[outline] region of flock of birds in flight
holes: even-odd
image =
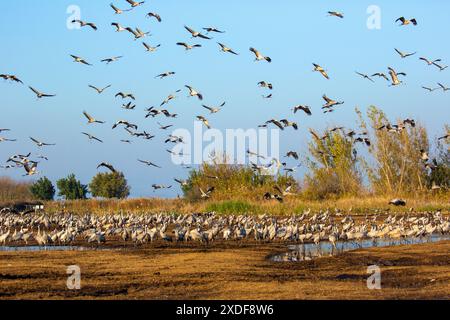
[[[30,159],[31,153],[24,155],[14,155],[9,158],[6,165],[1,167],[6,169],[20,167],[25,170],[25,176],[32,176],[39,173],[37,169],[39,161]],[[397,72],[393,67],[388,67],[388,73],[378,72],[370,75],[356,71],[357,75],[374,83],[374,77],[385,79],[392,86],[398,86],[404,82],[398,77],[406,77],[406,72]],[[130,136],[150,140],[156,136],[145,131],[139,132],[138,125],[125,120],[120,120],[113,124],[112,129],[122,127]],[[224,34],[224,31],[214,27],[205,27],[201,33],[188,26],[184,26],[185,30],[191,35],[191,39],[212,40],[211,34]],[[282,162],[278,159],[272,159],[269,165],[259,165],[252,163],[252,168],[260,173],[268,170],[273,166],[288,172],[294,172],[296,167],[288,168],[286,162]],[[142,39],[150,35],[150,32],[144,32],[139,28],[123,27],[120,23],[114,22],[110,25],[115,28],[115,32],[129,32],[135,40]],[[281,130],[291,127],[298,131],[298,123],[286,119],[270,119],[257,127],[266,127],[272,124]],[[331,113],[346,102],[328,96],[324,93],[323,97],[324,103],[322,107],[323,113]],[[114,96],[123,100],[122,109],[133,111],[136,107],[134,94],[126,92],[118,92]],[[162,115],[169,119],[177,118],[179,114],[171,113],[167,108],[159,109],[153,106],[147,109],[145,118],[156,117]],[[388,124],[376,129],[399,133],[409,125],[415,127],[414,119],[406,119],[397,125]],[[122,15],[144,5],[145,1],[126,0],[130,7],[126,9],[120,9],[111,3],[110,5],[116,15]],[[359,142],[370,146],[367,132],[357,133],[351,130],[344,133],[355,143]],[[249,50],[254,57],[254,61],[271,63],[273,59],[251,46]],[[420,57],[428,66],[435,67],[441,72],[449,67],[442,64],[442,59],[431,60],[424,57]],[[191,85],[185,85],[188,96],[196,98],[200,101],[204,101],[204,95]],[[289,194],[290,186],[284,190],[278,188],[278,194],[267,193],[264,198],[282,200],[284,196]],[[99,27],[94,23],[76,19],[71,22],[82,28],[89,28],[96,32]],[[312,107],[305,105],[298,105],[292,108],[293,113],[302,112],[308,116],[312,116]],[[87,120],[87,125],[106,124],[86,111],[81,112]],[[217,106],[201,105],[211,115],[218,114],[227,103],[223,103]],[[198,43],[177,42],[176,45],[181,47],[188,51],[203,47]],[[399,22],[401,26],[418,25],[417,19],[401,17],[394,22]],[[42,92],[32,86],[28,87],[39,99],[56,97],[56,95]],[[329,80],[329,72],[322,66],[313,62],[313,70]],[[235,50],[218,41],[219,51],[233,55],[240,55]],[[88,66],[93,66],[86,58],[70,54],[73,62]],[[18,76],[9,74],[0,74],[4,80],[22,84],[24,83]],[[447,92],[450,88],[438,82],[437,87],[423,86],[425,90],[432,92],[436,90]],[[162,108],[178,97],[175,95],[183,90],[180,89],[169,95],[158,107]],[[319,137],[312,129],[310,132],[314,138],[319,140],[327,138],[328,134],[337,130],[345,130],[344,126],[329,129],[325,136]],[[101,95],[113,86],[100,87],[89,84],[88,87]],[[31,141],[39,147],[54,146],[55,144],[44,142],[30,136]],[[150,53],[156,52],[161,45],[152,46],[145,42],[141,42],[146,51]],[[105,162],[101,162],[96,169],[105,168],[113,172],[118,172],[112,164]],[[260,81],[257,85],[271,92],[274,88],[273,84],[266,81]],[[115,56],[101,60],[102,63],[110,64],[119,61],[124,56]],[[210,122],[204,115],[200,115],[195,118],[204,124],[209,130],[212,126]],[[169,135],[165,143],[178,143],[183,142],[183,138]],[[213,185],[205,191],[199,188],[202,198],[209,198],[214,189]],[[403,60],[414,56],[417,52],[407,53],[394,49]],[[103,140],[87,132],[81,132],[90,140],[103,144]],[[169,71],[154,76],[160,79],[174,76],[177,72]],[[161,15],[150,11],[146,16],[162,23]],[[138,159],[141,164],[156,168],[162,168],[151,161]],[[152,184],[153,190],[170,189],[172,185]],[[299,160],[299,154],[294,151],[289,151],[284,157]],[[344,13],[333,11],[328,11],[329,16],[344,19]],[[174,125],[163,125],[157,122],[161,130],[167,130]],[[13,142],[17,140],[0,137],[0,142]],[[428,161],[428,156],[425,151],[420,150],[420,156]],[[248,155],[264,158],[248,149]],[[450,134],[446,134],[438,140],[448,140]],[[185,185],[186,181],[179,179],[173,179],[180,184]],[[269,100],[274,96],[270,93],[262,97]],[[0,133],[11,131],[8,129],[0,129]],[[44,156],[38,155],[39,159],[49,160]],[[131,140],[120,140],[124,143],[131,143]],[[166,149],[168,153],[175,155],[173,151]]]

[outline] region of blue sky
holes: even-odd
[[[336,124],[355,127],[355,106],[364,111],[372,104],[382,108],[391,119],[411,117],[421,122],[428,128],[431,137],[441,134],[450,117],[449,94],[438,91],[428,94],[421,85],[434,86],[439,82],[450,85],[449,70],[441,71],[418,60],[419,56],[443,59],[443,64],[450,64],[448,34],[449,1],[299,1],[231,0],[222,2],[201,0],[186,1],[162,0],[147,1],[144,6],[119,16],[115,16],[107,1],[26,0],[18,2],[5,2],[2,6],[3,16],[0,22],[2,45],[0,52],[0,73],[18,75],[25,83],[47,93],[56,93],[57,97],[38,101],[26,86],[0,81],[1,126],[13,130],[0,136],[19,139],[16,143],[0,143],[0,158],[2,162],[15,153],[45,154],[51,161],[39,164],[39,169],[53,181],[72,172],[85,184],[97,173],[96,165],[106,160],[126,174],[134,196],[155,195],[150,188],[153,183],[174,184],[174,189],[157,193],[158,196],[176,196],[180,191],[172,179],[176,177],[185,178],[188,171],[172,164],[162,141],[168,133],[159,131],[156,121],[192,130],[195,115],[206,115],[215,128],[253,128],[271,118],[288,118],[298,122],[301,128],[293,134],[292,128],[281,133],[281,150],[294,149],[306,156],[307,128],[323,129]],[[204,94],[206,104],[217,105],[226,100],[227,104],[221,113],[209,117],[196,99],[188,98],[185,90],[169,106],[170,111],[178,113],[180,118],[170,121],[163,118],[144,120],[145,108],[159,105],[165,96],[189,83]],[[121,143],[120,139],[129,139],[123,130],[111,130],[112,123],[120,119],[125,119],[158,136],[152,141],[134,140],[131,145]],[[355,70],[365,73],[386,72],[388,66],[407,73],[405,85],[389,89],[387,82],[377,79],[374,84],[355,75]],[[115,33],[110,22],[119,22],[124,26],[138,27],[153,34],[144,40],[152,45],[161,44],[160,50],[152,54],[146,53],[140,40],[134,41],[129,33]],[[82,20],[95,22],[100,29],[96,32],[89,29],[69,30],[66,26],[68,5],[80,6]],[[215,35],[212,41],[192,39],[183,28],[185,24],[199,30],[203,27],[212,26],[225,30],[225,34]],[[366,25],[368,6],[374,4],[381,8],[381,30],[369,30]],[[323,93],[346,102],[331,115],[323,115],[320,110]],[[122,101],[113,97],[119,91],[135,93],[137,108],[134,112],[121,109]],[[267,102],[260,97],[265,91],[255,85],[263,79],[274,84],[273,99]],[[252,45],[273,59],[273,63],[255,63],[248,49]],[[313,116],[293,115],[290,109],[299,103],[312,106]],[[399,27],[393,22],[400,16],[417,18],[419,26]],[[179,41],[199,43],[204,47],[186,53],[174,44]],[[58,145],[39,150],[28,139],[29,135]],[[106,125],[86,126],[83,110],[104,121]],[[328,69],[330,81],[311,71],[313,61]],[[226,43],[241,55],[237,56],[220,53],[216,41]],[[88,88],[88,84],[103,86],[112,84],[112,88],[100,96]],[[164,167],[160,170],[148,168],[136,162],[137,158],[150,160]],[[95,65],[91,67],[73,63],[69,54],[79,55]],[[80,134],[84,130],[104,140],[104,144],[90,142]],[[101,58],[123,55],[123,59],[108,66],[100,63]],[[419,54],[403,60],[394,52],[394,48]],[[22,179],[22,170],[1,170],[0,174]],[[162,24],[144,17],[149,10],[162,15]],[[155,75],[166,71],[176,71],[176,76],[162,80],[154,79]],[[342,11],[346,15],[343,20],[326,15],[329,10]],[[123,0],[115,0],[115,6],[125,8],[129,5]]]

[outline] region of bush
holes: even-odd
[[[391,132],[385,129],[379,130],[377,129],[390,123],[385,114],[380,110],[373,106],[369,108],[368,114],[374,134],[370,151],[376,164],[368,168],[368,174],[372,187],[373,191],[379,194],[407,194],[426,190],[426,169],[422,159],[420,149],[428,152],[429,148],[427,130],[417,122],[415,126],[407,125],[400,132]],[[402,124],[402,119],[397,122]]]
[[[242,201],[224,201],[217,203],[213,203],[207,206],[206,211],[209,212],[214,212],[222,214],[246,214],[255,213],[256,209],[254,206],[246,202]]]
[[[27,201],[32,199],[32,195],[30,189],[30,182],[18,182],[11,179],[7,177],[0,177],[0,201],[4,202],[13,201]]]
[[[310,170],[305,177],[305,194],[308,198],[315,199],[348,195],[355,195],[359,193],[363,190],[361,174],[358,165],[358,160],[354,140],[346,135],[342,130],[337,130],[333,132],[325,131],[320,135],[311,130],[313,136],[313,140],[309,145],[309,150],[312,157],[307,158],[307,163]]]
[[[319,168],[314,171],[314,175],[312,176],[308,174],[305,178],[305,189],[303,193],[306,199],[311,199],[316,200],[330,198],[336,198],[343,193],[342,192],[340,180],[337,174],[325,168]]]
[[[185,198],[189,200],[200,200],[200,188],[205,191],[210,187],[214,186],[215,190],[210,197],[215,200],[235,200],[237,199],[260,200],[266,192],[276,192],[273,188],[277,185],[284,189],[288,184],[293,186],[291,192],[295,193],[299,190],[298,183],[292,176],[286,175],[280,175],[276,176],[259,174],[253,170],[250,166],[242,165],[229,164],[225,155],[223,159],[215,160],[211,163],[203,163],[198,170],[192,170],[187,180],[187,184],[182,187]]]
[[[42,177],[44,178],[41,178],[30,186],[30,190],[34,197],[38,200],[40,200],[49,201],[54,199],[55,191],[55,189],[52,183],[47,177]]]
[[[446,190],[450,189],[450,150],[445,140],[441,141],[438,141],[436,148],[435,157],[432,162],[429,174],[427,177],[427,187],[431,188],[436,185],[442,189]],[[446,125],[446,132],[450,132],[450,128]]]
[[[95,197],[124,199],[128,197],[130,193],[130,188],[128,185],[123,173],[119,172],[114,172],[112,173],[100,173],[95,176],[89,186],[91,194]]]
[[[57,181],[57,186],[59,190],[58,196],[62,196],[67,200],[71,200],[86,199],[87,197],[88,189],[86,185],[81,184],[81,182],[77,180],[73,173],[66,178],[61,179]]]

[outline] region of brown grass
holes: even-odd
[[[268,260],[268,255],[285,249],[281,244],[235,244],[230,247],[219,245],[191,248],[172,246],[130,250],[66,252],[0,253],[0,299],[224,299],[228,300],[239,299],[447,299],[450,291],[450,241],[440,243],[358,250],[335,257],[329,257],[301,263],[275,263]],[[79,265],[82,273],[81,291],[69,291],[66,287],[66,268],[74,264]],[[367,290],[367,266],[375,264],[381,268],[382,290]]]
[[[49,202],[46,207],[48,212],[59,212],[63,211],[77,213],[91,213],[98,214],[128,212],[133,213],[165,213],[186,214],[198,212],[206,212],[213,209],[220,213],[236,213],[286,215],[302,212],[310,208],[315,211],[338,208],[343,211],[350,211],[354,214],[373,212],[374,209],[387,210],[398,212],[405,212],[413,208],[417,212],[436,210],[441,210],[446,213],[450,212],[450,193],[409,196],[404,197],[407,201],[407,207],[392,207],[387,204],[392,198],[377,196],[346,197],[337,199],[320,200],[308,200],[298,196],[287,197],[282,204],[275,200],[270,201],[247,199],[243,197],[238,197],[232,200],[217,200],[213,198],[206,201],[190,201],[183,199],[172,199],[150,198],[119,200],[87,200],[55,202]],[[237,207],[249,208],[248,212],[237,211],[231,212]]]
[[[7,177],[0,177],[0,202],[21,201],[25,201],[32,200],[32,195],[29,188],[30,188],[31,184],[30,182],[19,182]]]

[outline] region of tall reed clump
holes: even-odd
[[[32,193],[30,191],[31,182],[21,182],[15,181],[7,177],[0,177],[0,202],[19,201],[28,201],[33,199]]]
[[[261,175],[256,172],[250,167],[245,165],[233,164],[224,156],[214,158],[211,162],[206,162],[202,164],[198,170],[191,170],[187,183],[183,188],[183,192],[186,199],[195,201],[201,198],[201,189],[205,191],[214,185],[214,191],[210,197],[214,200],[249,199],[262,199],[265,192],[273,192],[276,185],[282,188],[292,184],[292,192],[298,191],[298,185],[296,181],[292,176],[286,175],[280,175],[276,176],[268,175]]]
[[[313,139],[309,144],[309,149],[311,156],[306,159],[309,171],[305,176],[305,183],[304,197],[311,199],[323,199],[329,197],[336,197],[356,195],[363,191],[362,179],[360,170],[358,166],[358,158],[354,139],[346,134],[343,129],[331,131],[326,131],[320,134],[310,129]]]
[[[374,162],[372,165],[366,163],[367,174],[370,181],[372,190],[378,194],[398,195],[399,194],[411,194],[425,191],[426,187],[427,172],[425,162],[422,158],[422,152],[428,153],[429,149],[429,143],[426,129],[419,123],[415,122],[415,125],[407,124],[403,123],[403,119],[398,121],[398,127],[394,127],[389,121],[384,112],[371,105],[368,111],[368,116],[373,134],[371,138],[372,143],[369,150]],[[385,129],[393,126],[395,130]],[[362,120],[362,127],[367,126]]]
[[[427,187],[431,189],[442,191],[446,191],[450,190],[450,149],[449,145],[450,139],[449,137],[445,138],[445,135],[450,134],[450,126],[446,125],[444,129],[444,133],[446,134],[436,141],[435,148],[431,165],[429,167],[429,174],[427,178]]]

